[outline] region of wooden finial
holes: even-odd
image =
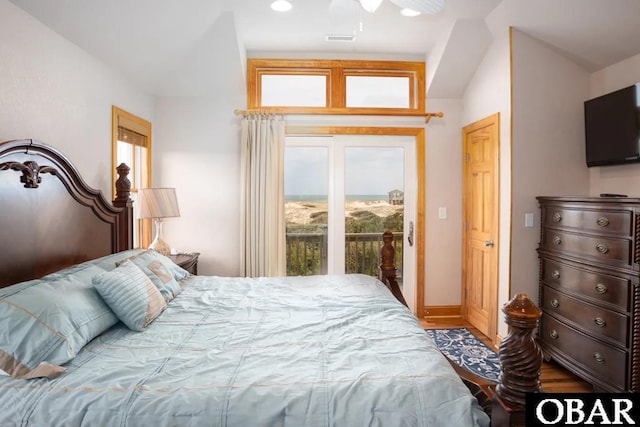
[[[513,299],[503,306],[502,310],[505,316],[505,321],[510,327],[509,335],[500,343],[500,370],[499,383],[496,388],[496,394],[508,404],[524,407],[526,392],[541,392],[540,375],[540,370],[542,362],[542,353],[533,336],[534,331],[537,327],[542,311],[524,294],[517,294]]]
[[[119,176],[115,183],[116,191],[116,196],[115,200],[119,202],[123,202],[130,201],[130,197],[131,183],[127,176],[128,176],[131,168],[124,163],[121,163],[116,169]]]
[[[408,306],[403,296],[396,279],[395,254],[395,249],[392,243],[393,241],[393,233],[388,230],[383,233],[383,245],[380,250],[381,263],[380,265],[379,272],[380,279],[389,289],[392,293],[403,305]]]

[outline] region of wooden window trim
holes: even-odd
[[[249,58],[247,62],[247,104],[249,109],[259,109],[269,112],[274,112],[286,114],[327,114],[386,115],[425,116],[425,64],[421,62],[393,61],[341,60],[317,60],[263,59]],[[262,76],[267,74],[290,75],[328,75],[327,96],[327,107],[262,107],[260,102],[261,96],[261,82]],[[346,76],[409,77],[409,90],[410,108],[346,108]]]
[[[118,128],[122,127],[134,132],[146,138],[147,158],[147,181],[150,188],[152,185],[152,172],[151,168],[152,162],[152,127],[151,122],[130,113],[115,106],[112,106],[112,181],[114,185],[112,188],[112,198],[115,198],[115,182],[117,178],[117,174],[116,170],[117,164],[117,144],[119,131]],[[142,219],[138,244],[142,247],[148,247],[152,240],[152,223],[150,219]],[[131,192],[137,192],[138,188],[131,187]],[[135,157],[135,149],[133,154]]]

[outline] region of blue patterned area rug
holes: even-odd
[[[490,381],[497,383],[499,376],[500,366],[498,354],[490,348],[474,335],[466,328],[455,328],[453,329],[426,329],[427,334],[433,339],[439,349],[453,361],[458,365]]]

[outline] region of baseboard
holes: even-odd
[[[424,318],[428,319],[431,318],[461,318],[461,307],[458,305],[453,305],[449,306],[424,306]]]

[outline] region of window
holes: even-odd
[[[410,108],[410,81],[409,77],[388,76],[346,76],[346,107],[351,108],[367,107],[372,108]]]
[[[114,184],[117,177],[116,167],[123,162],[131,168],[128,178],[131,182],[131,197],[134,202],[134,224],[133,237],[134,247],[146,247],[150,244],[152,237],[152,225],[149,219],[139,219],[137,198],[139,188],[151,187],[151,123],[139,117],[113,106],[112,111],[112,152],[113,166],[112,171]],[[115,199],[115,186],[112,193]]]
[[[260,87],[262,88],[261,97],[261,102],[262,106],[273,107],[284,107],[288,106],[295,107],[326,107],[327,101],[326,96],[327,86],[327,76],[323,75],[272,74],[263,74],[261,77]]]
[[[366,114],[389,115],[425,115],[424,62],[330,60],[248,59],[248,107],[287,113],[320,114]]]

